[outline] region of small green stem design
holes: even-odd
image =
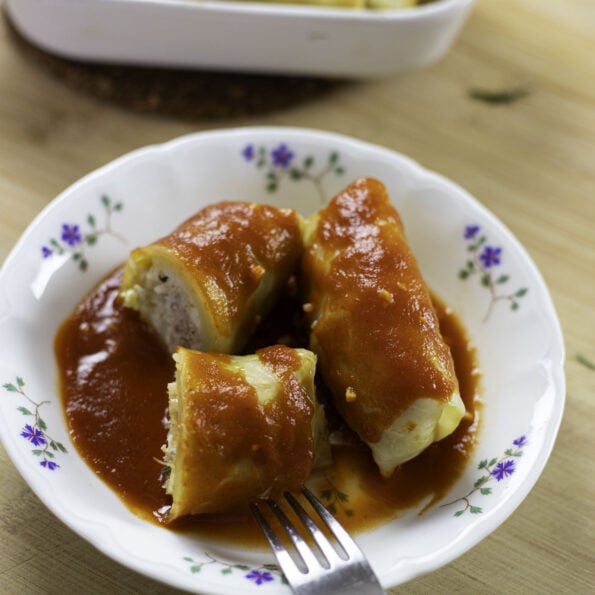
[[[455,512],[454,516],[458,517],[467,512],[474,514],[481,514],[484,510],[479,506],[472,504],[471,498],[475,493],[479,491],[480,495],[486,496],[492,494],[492,489],[486,486],[487,483],[495,479],[499,481],[510,475],[515,471],[513,460],[522,456],[523,452],[521,448],[526,444],[526,438],[523,436],[513,442],[515,448],[508,448],[502,456],[498,458],[486,459],[482,460],[477,468],[486,472],[476,480],[472,488],[467,494],[447,503],[441,505],[440,508],[463,502],[464,507]]]
[[[282,144],[275,150],[282,148],[287,151],[286,160],[280,163],[275,161],[270,155],[274,152],[263,146],[256,148],[249,146],[250,152],[244,151],[244,156],[247,161],[253,161],[257,168],[265,170],[266,190],[271,193],[277,191],[281,183],[287,179],[295,182],[305,180],[312,183],[322,203],[326,202],[327,198],[323,183],[324,179],[330,174],[341,175],[345,172],[344,168],[340,163],[340,157],[338,151],[332,151],[328,156],[326,162],[318,171],[313,170],[316,164],[313,156],[309,155],[304,158],[300,165],[295,165],[295,156],[286,145]]]
[[[6,391],[18,394],[28,402],[32,410],[25,406],[21,406],[16,409],[24,415],[33,417],[33,422],[24,427],[21,435],[33,444],[37,448],[32,449],[32,453],[41,458],[40,465],[50,470],[56,469],[60,466],[54,462],[55,452],[61,452],[65,454],[68,452],[64,445],[60,442],[56,440],[48,433],[46,424],[40,414],[40,408],[51,402],[46,400],[37,402],[30,398],[24,390],[25,384],[24,380],[20,377],[16,377],[15,383],[5,383],[3,386]]]
[[[329,487],[319,491],[319,496],[322,501],[331,514],[336,514],[338,508],[347,516],[353,516],[354,511],[346,506],[349,502],[349,495],[341,490],[331,481],[329,477],[325,475],[326,482],[328,483]]]
[[[467,249],[472,254],[471,258],[467,260],[465,267],[459,271],[459,277],[464,280],[468,279],[473,275],[479,275],[482,286],[486,288],[490,294],[490,301],[485,315],[483,319],[484,324],[488,320],[492,313],[495,304],[500,301],[505,301],[509,302],[511,310],[517,310],[519,307],[519,299],[525,296],[528,292],[528,288],[522,287],[513,292],[507,293],[498,293],[498,287],[509,281],[510,277],[506,274],[502,274],[496,277],[493,276],[491,271],[482,263],[481,256],[481,249],[486,243],[487,239],[485,235],[480,235],[469,243]]]
[[[269,573],[271,577],[266,580],[272,581],[272,575],[276,575],[283,584],[287,584],[287,580],[279,567],[275,564],[265,564],[255,567],[246,564],[238,563],[230,563],[218,559],[207,552],[203,552],[207,559],[203,561],[197,561],[191,557],[187,556],[183,557],[184,561],[190,564],[189,569],[192,574],[200,573],[206,566],[216,565],[220,567],[221,574],[225,575],[229,575],[236,571],[240,571],[244,573],[245,578],[254,581],[259,581],[264,573]]]
[[[79,225],[64,225],[60,239],[51,238],[46,246],[41,247],[44,259],[56,255],[69,254],[71,259],[76,262],[80,270],[84,272],[88,269],[89,263],[87,256],[88,248],[95,246],[101,236],[111,236],[126,244],[126,239],[112,228],[112,216],[123,209],[123,204],[119,202],[114,202],[106,195],[102,195],[100,200],[105,212],[105,221],[103,227],[97,227],[96,215],[88,214],[86,221],[89,229],[86,233],[79,232]]]

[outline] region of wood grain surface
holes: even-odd
[[[548,284],[562,324],[567,352],[567,406],[555,449],[537,485],[508,521],[473,549],[444,568],[389,591],[396,594],[455,593],[587,594],[595,591],[595,373],[580,356],[595,362],[595,6],[591,0],[480,0],[451,52],[434,67],[393,79],[343,84],[330,92],[270,113],[216,121],[180,119],[174,115],[138,114],[78,91],[47,71],[15,44],[5,24],[0,25],[0,260],[4,260],[31,220],[62,190],[88,172],[133,149],[193,131],[236,125],[294,125],[336,131],[398,150],[461,184],[507,225],[528,250]],[[79,593],[102,594],[141,593],[167,594],[176,592],[113,562],[63,525],[34,496],[0,446],[0,594]],[[513,92],[508,103],[497,93]]]

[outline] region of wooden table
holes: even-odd
[[[442,569],[395,589],[390,593],[595,593],[595,370],[588,366],[595,358],[595,11],[592,0],[480,0],[456,45],[445,59],[430,69],[393,79],[344,85],[323,97],[268,114],[231,120],[190,122],[168,117],[138,115],[72,90],[23,55],[3,24],[0,33],[0,261],[4,258],[35,215],[60,191],[86,173],[135,148],[197,130],[232,125],[296,125],[336,131],[396,149],[460,183],[497,215],[527,248],[548,283],[564,330],[567,352],[567,408],[554,452],[539,482],[522,505],[505,524],[468,553]],[[169,593],[173,591],[113,562],[65,527],[37,500],[0,447],[0,593]],[[493,91],[519,89],[529,92],[511,103],[491,102],[469,96],[473,88]]]

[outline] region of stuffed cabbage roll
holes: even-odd
[[[398,465],[416,456],[429,445],[453,432],[465,413],[450,351],[441,335],[437,317],[416,260],[407,243],[400,217],[390,202],[384,187],[378,180],[363,178],[355,181],[308,221],[302,270],[306,289],[306,309],[311,325],[310,348],[318,354],[321,374],[332,393],[334,404],[347,424],[370,446],[374,458],[383,476],[390,476]]]
[[[325,464],[330,456],[324,411],[317,403],[314,386],[316,355],[307,350],[277,345],[258,350],[255,354],[240,356],[207,353],[180,348],[176,351],[176,379],[169,386],[169,420],[168,443],[164,446],[165,462],[170,470],[164,487],[173,500],[168,520],[189,514],[220,513],[232,510],[258,498],[288,490],[301,490],[315,463]]]
[[[195,349],[233,353],[241,350],[253,328],[271,308],[284,284],[292,273],[302,254],[301,218],[295,211],[247,202],[221,202],[206,207],[182,224],[171,234],[147,246],[133,250],[125,266],[121,290],[125,306],[138,310],[141,316],[155,329],[172,353],[178,345]]]

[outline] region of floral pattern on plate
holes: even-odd
[[[328,200],[323,185],[324,177],[333,174],[339,177],[345,173],[345,169],[340,163],[340,155],[338,151],[329,152],[325,162],[319,164],[312,153],[300,158],[288,144],[282,142],[271,149],[261,145],[249,144],[244,147],[241,153],[246,162],[252,163],[259,169],[263,169],[265,173],[267,191],[272,193],[278,190],[283,180],[287,178],[295,182],[306,180],[313,184],[319,196],[321,204]]]
[[[24,380],[20,377],[16,377],[15,383],[5,383],[3,386],[6,391],[19,394],[28,404],[28,406],[22,405],[17,408],[24,416],[33,418],[30,423],[25,423],[21,430],[20,436],[30,443],[33,447],[32,454],[38,457],[40,466],[51,472],[61,467],[55,460],[56,453],[62,453],[66,454],[67,450],[63,444],[53,438],[49,435],[47,425],[40,414],[40,409],[45,405],[50,403],[50,401],[43,401],[37,402],[30,398],[24,390],[25,384]]]
[[[254,567],[246,564],[224,562],[205,552],[206,559],[202,561],[197,561],[191,557],[186,556],[182,559],[190,565],[189,569],[192,574],[201,573],[206,566],[217,566],[220,570],[221,576],[230,576],[236,571],[240,572],[247,581],[257,586],[276,581],[285,585],[289,584],[278,566],[274,564],[264,564],[258,567]]]
[[[86,221],[89,228],[87,232],[83,232],[80,225],[76,223],[62,223],[59,239],[51,238],[41,249],[42,257],[46,259],[56,255],[69,254],[71,259],[78,264],[79,269],[84,272],[88,269],[89,263],[86,250],[96,245],[101,236],[108,235],[118,238],[121,242],[126,243],[124,237],[112,229],[111,222],[113,214],[121,211],[124,205],[120,202],[113,202],[107,195],[101,195],[101,203],[104,209],[105,221],[103,227],[98,227],[96,215],[88,214]]]
[[[484,318],[484,322],[488,320],[493,310],[495,303],[499,301],[509,301],[511,311],[517,310],[520,305],[519,300],[527,294],[528,288],[522,287],[512,292],[500,292],[501,286],[510,280],[510,275],[503,273],[499,275],[494,274],[495,268],[501,265],[504,250],[502,246],[487,245],[487,237],[482,233],[479,225],[474,224],[465,226],[464,237],[467,242],[467,250],[473,255],[466,262],[465,267],[459,270],[459,276],[462,280],[466,280],[473,276],[478,275],[482,286],[490,291],[490,302]]]
[[[457,510],[454,514],[457,518],[467,512],[474,514],[479,514],[483,512],[482,507],[472,504],[470,499],[478,490],[480,495],[485,496],[492,494],[492,487],[485,487],[488,482],[494,479],[499,482],[511,476],[516,471],[516,460],[523,455],[522,447],[526,446],[527,442],[527,436],[523,435],[513,441],[513,447],[506,449],[504,455],[498,458],[484,459],[478,464],[478,469],[485,472],[475,482],[472,489],[465,495],[440,506],[445,507],[457,503],[464,504],[464,508]]]

